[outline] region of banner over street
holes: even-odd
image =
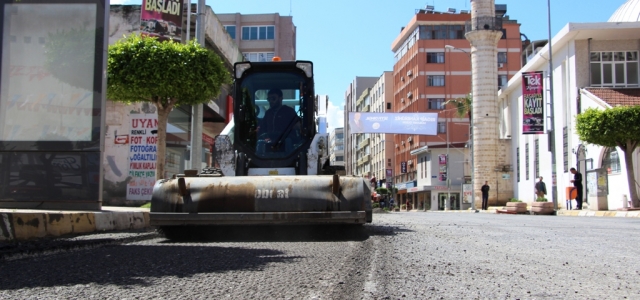
[[[438,117],[437,113],[375,113],[349,112],[348,124],[349,128],[349,133],[381,133],[404,134],[437,135],[437,125]]]

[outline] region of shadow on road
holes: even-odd
[[[286,256],[284,252],[270,249],[258,249],[234,247],[228,247],[162,244],[164,245],[121,245],[99,248],[87,251],[78,251],[38,258],[0,262],[0,290],[11,290],[27,288],[82,285],[89,284],[129,286],[150,286],[158,283],[156,279],[169,276],[188,277],[200,274],[226,272],[236,270],[252,270],[259,271],[268,263],[290,263],[300,257],[294,256]]]
[[[345,226],[332,225],[318,226],[292,226],[186,226],[164,227],[159,230],[168,240],[164,243],[181,242],[322,242],[345,241],[363,241],[369,238],[369,230],[364,226],[359,225]]]

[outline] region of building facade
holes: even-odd
[[[367,89],[369,89],[378,81],[379,77],[356,77],[354,79],[345,92],[344,103],[345,103],[344,112],[344,124],[349,124],[349,112],[356,112],[357,108],[356,104],[359,96]],[[355,175],[358,158],[356,151],[358,144],[356,135],[351,133],[349,130],[349,126],[344,126],[345,164],[345,170],[347,175]]]
[[[296,26],[294,25],[292,16],[282,16],[278,13],[270,14],[246,14],[234,13],[232,14],[218,14],[216,15],[228,33],[238,46],[240,50],[248,61],[270,61],[274,56],[278,56],[283,60],[296,60]]]
[[[618,10],[608,22],[594,23],[567,24],[552,40],[552,67],[549,66],[549,44],[538,51],[499,94],[500,105],[508,109],[508,114],[503,115],[501,122],[506,129],[505,135],[511,135],[511,158],[515,162],[513,188],[518,199],[529,202],[535,200],[534,187],[537,178],[543,177],[547,183],[547,199],[551,202],[552,167],[548,141],[548,128],[555,128],[552,138],[555,144],[558,207],[570,208],[571,201],[567,190],[572,188],[570,168],[574,167],[583,174],[584,198],[587,202],[582,209],[597,210],[613,210],[626,207],[630,198],[630,189],[638,188],[627,183],[627,164],[624,159],[624,151],[619,147],[604,147],[583,143],[576,132],[576,116],[589,108],[605,109],[621,105],[640,105],[639,55],[640,21],[623,17],[638,18],[638,9],[632,14]],[[553,95],[553,111],[555,123],[550,127],[549,118],[544,119],[547,134],[523,134],[523,77],[529,72],[543,72],[545,111],[550,104],[550,96]],[[640,176],[640,152],[637,148],[631,155],[636,179]],[[634,0],[624,4],[621,9],[630,4],[640,9],[640,1]],[[553,73],[553,87],[550,92],[549,72]]]
[[[402,28],[401,32],[391,45],[395,60],[393,73],[394,89],[392,108],[394,112],[431,112],[438,113],[438,133],[436,136],[396,134],[393,143],[395,150],[394,181],[398,188],[398,203],[410,202],[415,203],[417,199],[416,193],[429,190],[430,186],[417,186],[418,168],[418,158],[411,152],[426,146],[430,149],[437,148],[450,148],[461,152],[470,140],[469,117],[458,117],[454,105],[444,105],[448,100],[463,98],[472,91],[471,46],[465,35],[471,28],[471,14],[467,11],[456,12],[453,8],[446,12],[435,11],[431,5],[426,8],[418,10],[407,26]],[[521,68],[521,54],[522,44],[519,24],[506,16],[506,5],[495,5],[496,19],[500,21],[502,36],[498,42],[497,61],[497,75],[495,79],[495,92],[503,85]],[[465,164],[465,176],[470,176],[471,172],[470,164]],[[451,176],[438,176],[438,180],[445,184]],[[460,189],[450,182],[446,185],[453,189]],[[449,170],[445,168],[437,174],[444,175]],[[457,203],[454,207],[462,207],[461,203]]]
[[[330,166],[344,166],[344,128],[336,128],[331,131],[329,135],[329,146]]]
[[[393,174],[393,169],[394,161],[393,134],[379,134],[370,134],[371,164],[371,173],[378,181],[378,186],[387,186],[386,182],[392,183],[388,179],[386,174]],[[370,111],[376,113],[392,112],[391,105],[393,101],[393,72],[389,71],[385,71],[371,89],[370,94],[370,100],[371,102]]]

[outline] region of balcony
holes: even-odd
[[[468,32],[482,30],[500,31],[504,28],[502,27],[503,21],[502,17],[477,17],[465,22],[465,32]]]
[[[370,105],[368,104],[366,105],[365,105],[362,111],[365,112],[369,112],[370,110]]]
[[[370,160],[370,154],[367,154],[365,155],[359,159],[358,158],[357,165],[360,166],[369,162]]]
[[[358,145],[358,149],[361,149],[365,147],[370,144],[370,138],[366,138],[365,140],[361,141]]]

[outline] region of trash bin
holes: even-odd
[[[566,197],[565,195],[566,203],[566,208],[570,210],[572,209],[572,200],[577,198],[578,194],[578,190],[574,187],[566,187]]]

